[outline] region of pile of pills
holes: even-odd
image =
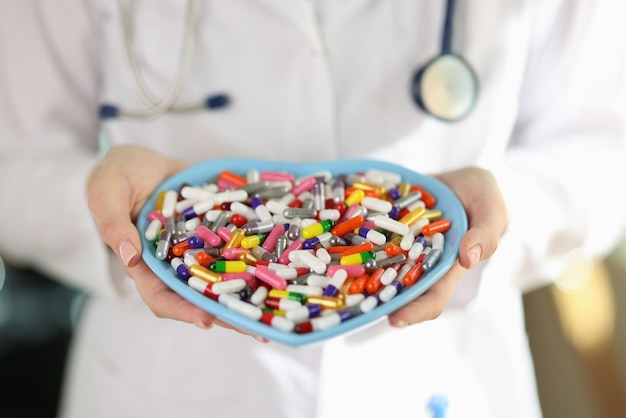
[[[298,178],[289,172],[252,170],[242,174],[223,169],[216,178],[199,185],[184,184],[177,190],[159,191],[155,206],[148,214],[148,225],[143,233],[147,240],[154,242],[156,258],[170,265],[174,274],[195,290],[245,316],[286,332],[307,333],[327,329],[358,315],[372,310],[396,296],[407,286],[411,286],[440,260],[444,246],[444,234],[451,224],[436,207],[436,198],[419,185],[406,182],[396,173],[376,169],[334,176],[329,172],[320,172]]]

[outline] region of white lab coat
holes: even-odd
[[[220,111],[166,116],[147,122],[117,120],[103,126],[110,145],[137,143],[190,162],[229,156],[305,161],[363,156],[389,160],[427,174],[477,164],[496,171],[511,211],[511,224],[494,257],[463,276],[446,311],[439,319],[401,330],[391,329],[384,320],[348,337],[296,350],[273,342],[265,345],[226,329],[201,330],[187,324],[154,318],[99,237],[85,202],[84,185],[87,174],[97,161],[99,123],[96,113],[99,103],[112,103],[134,109],[143,108],[133,89],[121,44],[120,17],[115,1],[45,1],[10,0],[0,3],[0,252],[11,262],[33,265],[60,280],[91,292],[82,314],[71,354],[62,414],[64,418],[105,417],[333,417],[348,416],[431,417],[428,401],[439,393],[450,402],[446,417],[540,417],[532,364],[525,333],[520,292],[555,278],[561,258],[573,248],[583,248],[589,255],[606,253],[621,232],[624,219],[611,179],[624,177],[623,118],[624,28],[620,1],[469,0],[457,3],[452,47],[472,64],[480,81],[480,95],[474,112],[460,123],[447,124],[424,114],[412,103],[408,87],[414,70],[438,53],[445,1],[305,0],[200,1],[200,23],[192,66],[178,103],[196,102],[213,93],[226,92],[233,105]],[[183,31],[184,1],[142,0],[133,5],[137,57],[146,80],[157,96],[163,95],[174,74]]]

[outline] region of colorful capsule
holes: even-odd
[[[355,230],[355,233],[377,245],[384,245],[387,240],[385,235],[374,229],[369,228],[364,226],[362,226]]]
[[[263,312],[261,318],[261,322],[271,326],[285,332],[292,332],[295,327],[295,323],[291,320],[284,317],[271,312]]]
[[[285,314],[285,318],[289,319],[295,323],[301,323],[306,321],[312,318],[319,316],[322,311],[322,306],[318,304],[308,304],[302,306],[287,310]]]
[[[216,261],[209,265],[209,269],[217,273],[237,273],[246,272],[247,266],[244,262],[237,260],[238,261],[228,260],[225,261]]]
[[[303,238],[308,239],[322,234],[331,230],[334,224],[333,220],[329,219],[321,221],[305,228],[303,228],[301,233]]]
[[[346,256],[342,256],[339,263],[343,266],[357,265],[362,264],[369,260],[375,259],[375,253],[372,251],[366,251],[358,253],[348,255]]]
[[[179,278],[183,279],[184,280],[188,280],[190,276],[190,274],[188,268],[184,263],[183,259],[179,257],[173,257],[170,263],[172,267],[176,272]]]
[[[306,302],[306,295],[304,294],[292,292],[285,290],[275,289],[271,289],[268,294],[269,297],[284,298],[294,300],[302,304]]]

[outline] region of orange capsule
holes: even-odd
[[[375,269],[368,279],[365,284],[365,289],[368,293],[373,294],[378,292],[382,286],[381,279],[382,274],[384,273],[385,269],[380,267]]]
[[[367,281],[370,277],[369,273],[363,275],[359,276],[352,281],[348,290],[349,295],[350,294],[354,294],[363,293],[365,290],[365,286]]]
[[[385,246],[384,250],[387,256],[391,257],[395,256],[399,254],[403,254],[408,255],[408,252],[403,250],[401,247],[392,243],[390,243]]]
[[[421,198],[427,208],[431,208],[435,206],[436,202],[436,198],[426,190],[420,186],[415,184],[413,184],[410,189],[411,192],[418,191],[420,191],[422,195]]]
[[[342,236],[349,232],[350,232],[357,228],[361,226],[365,223],[365,219],[359,215],[341,222],[335,225],[330,231],[331,234],[335,236]]]
[[[179,243],[173,246],[172,251],[174,255],[179,257],[183,255],[186,250],[191,249],[191,247],[186,240],[184,241]]]
[[[430,223],[422,227],[422,234],[426,236],[431,236],[438,232],[442,233],[446,231],[450,228],[450,221],[446,219],[441,219]]]
[[[207,253],[203,251],[201,251],[197,253],[195,257],[197,262],[204,267],[208,267],[208,266],[211,262],[215,260],[212,256]]]
[[[354,247],[355,246],[332,246],[326,249],[327,250],[329,254],[339,254],[350,249]]]
[[[405,286],[410,286],[414,284],[419,278],[421,275],[423,271],[423,266],[421,262],[419,262],[412,266],[402,279],[402,281]]]
[[[341,253],[341,257],[344,257],[355,254],[374,250],[374,245],[373,243],[368,241],[358,245],[350,247],[350,248],[345,251]]]
[[[231,171],[227,170],[224,170],[219,173],[219,178],[230,183],[240,187],[246,185],[247,181],[245,177],[239,175]]]

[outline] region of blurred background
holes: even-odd
[[[626,238],[609,257],[601,260],[592,260],[573,254],[569,269],[563,276],[555,279],[554,284],[533,291],[525,296],[527,330],[534,358],[540,398],[545,418],[626,418],[626,308],[622,302],[626,299]],[[58,405],[58,398],[70,338],[84,296],[74,290],[55,283],[31,271],[19,270],[3,265],[0,258],[0,418],[54,418]]]

